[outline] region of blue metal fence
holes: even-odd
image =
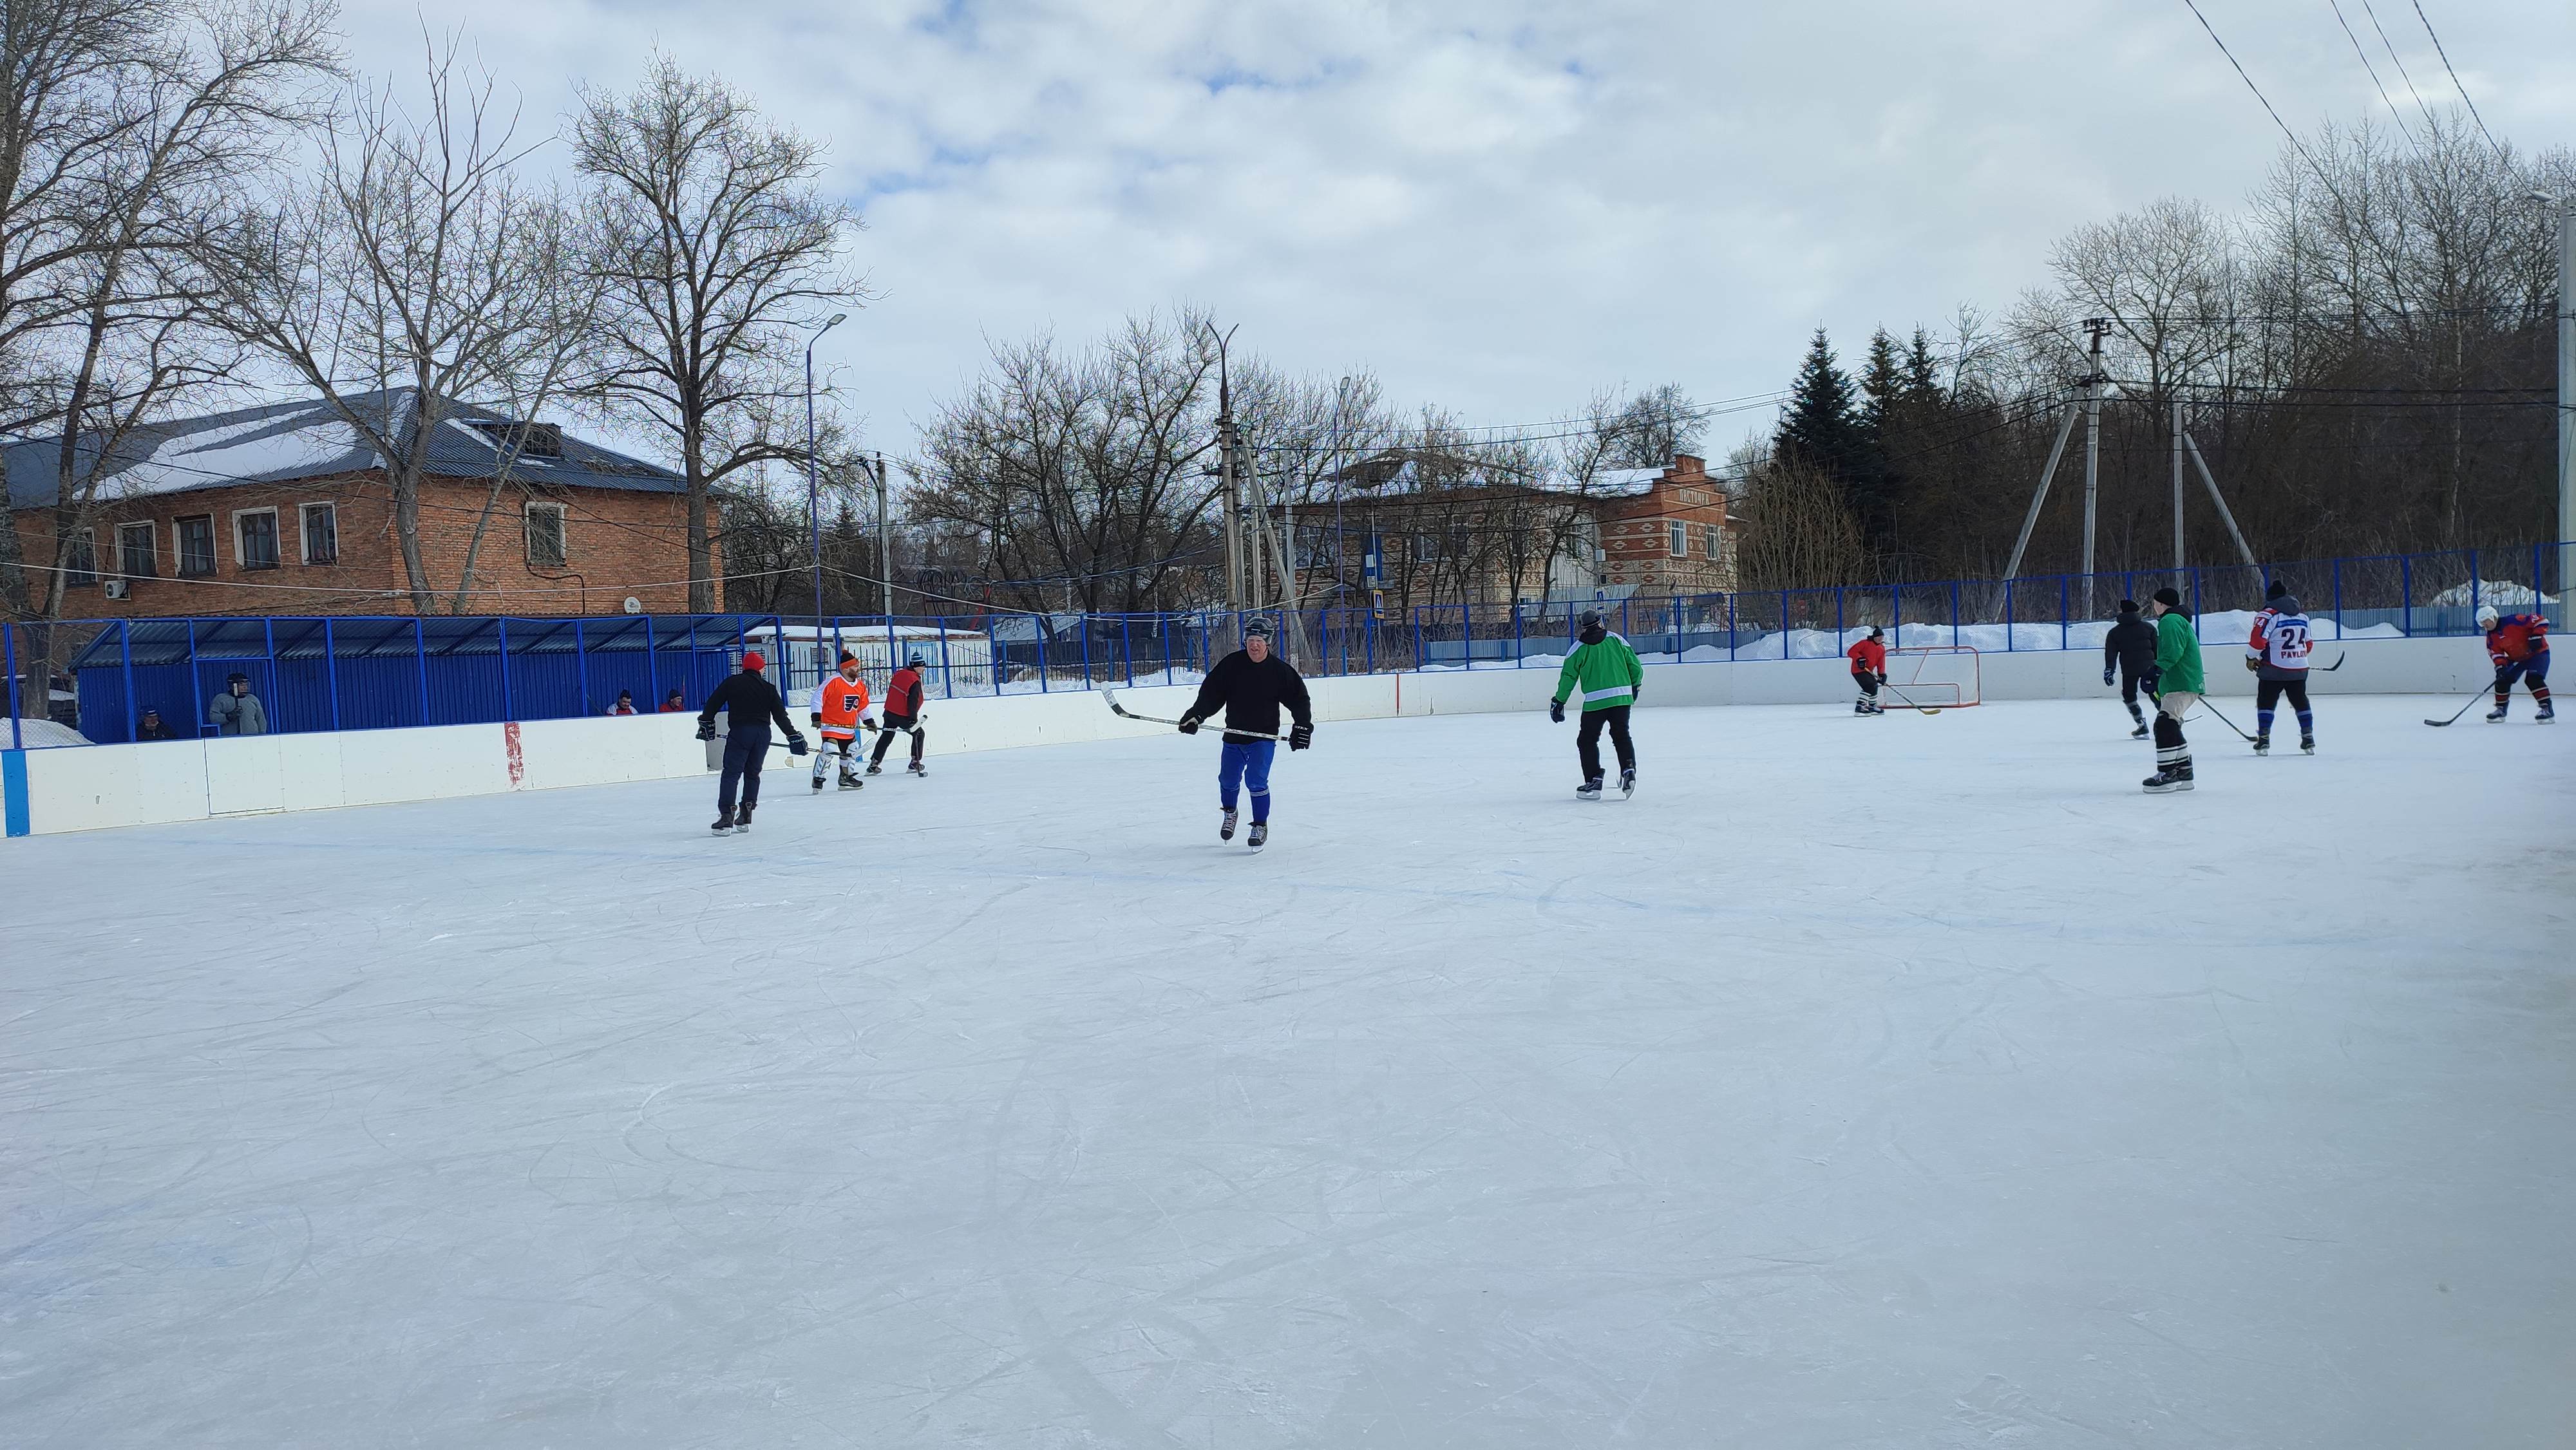
[[[206,709],[234,672],[245,676],[278,733],[564,718],[605,713],[625,690],[640,713],[654,713],[673,689],[692,711],[751,647],[769,654],[773,677],[792,697],[852,653],[880,696],[893,669],[917,656],[931,698],[1196,681],[1235,641],[1242,619],[1203,610],[1197,613],[809,618],[735,614],[588,618],[456,617],[258,617],[61,621],[0,626],[8,687],[8,748],[29,746],[24,720],[52,716],[94,744],[131,742],[146,707],[179,736],[212,733]],[[1651,662],[1835,657],[1847,630],[1880,624],[1902,643],[1956,643],[1989,650],[2096,649],[2117,600],[2176,586],[2195,615],[2260,608],[2266,583],[2278,579],[2339,634],[2454,635],[2473,633],[2480,604],[2541,613],[2562,628],[2567,618],[2560,561],[2573,546],[2540,546],[2205,568],[1619,599],[1421,606],[1401,615],[1341,606],[1273,614],[1283,646],[1310,676],[1397,670],[1545,667],[1571,647],[1581,613],[1595,608]]]

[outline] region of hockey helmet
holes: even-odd
[[[917,669],[924,667],[926,663],[924,656],[917,651],[909,653],[906,661],[906,667]]]
[[[2477,610],[2476,621],[2481,628],[2492,630],[2500,617],[2497,609],[2491,605],[2483,605]]]

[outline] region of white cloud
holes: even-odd
[[[1562,417],[1598,385],[1674,380],[1711,399],[1782,387],[1816,323],[1854,346],[1872,325],[1936,324],[1963,300],[1998,310],[2042,274],[2048,243],[2071,227],[2174,193],[2233,209],[2271,161],[2280,136],[2184,7],[2094,0],[2010,0],[1944,7],[1903,0],[1808,4],[1264,3],[1260,0],[1123,0],[1119,3],[588,5],[461,0],[442,9],[542,122],[569,104],[573,84],[628,85],[655,44],[753,90],[772,113],[830,143],[834,182],[867,212],[857,260],[885,296],[825,343],[839,377],[890,454],[912,450],[912,423],[978,369],[987,337],[1096,334],[1126,313],[1197,300],[1243,323],[1242,342],[1286,366],[1325,375],[1374,366],[1396,399],[1437,401],[1483,423]],[[2576,47],[2576,9],[2558,0],[2427,3],[2490,126],[2529,149],[2576,137],[2576,93],[2559,72]],[[2203,5],[2291,125],[2387,113],[2324,7]],[[409,74],[420,51],[416,11],[384,5],[347,22],[361,67]],[[2416,81],[2437,104],[2452,94],[2410,7],[2382,17]]]

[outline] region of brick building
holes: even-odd
[[[128,441],[66,557],[65,618],[245,615],[408,615],[413,609],[382,461],[328,404],[310,399],[155,425]],[[442,601],[468,582],[464,614],[613,615],[630,596],[654,613],[685,611],[687,570],[685,481],[675,472],[568,435],[558,425],[520,422],[489,411],[450,404],[431,442],[418,531],[424,572]],[[12,515],[28,564],[51,567],[58,556],[54,531],[56,444],[29,440],[4,449]],[[416,395],[408,389],[353,398],[352,405],[416,417]],[[471,581],[461,578],[478,526],[482,532]]]
[[[1583,479],[1486,473],[1476,463],[1389,449],[1325,479],[1323,497],[1295,510],[1300,595],[1310,600],[1358,603],[1361,589],[1374,594],[1381,608],[1399,610],[1417,605],[1583,599],[1605,591],[1617,597],[1730,591],[1734,586],[1739,522],[1729,515],[1729,495],[1699,457],[1681,454],[1663,468],[1608,470]]]

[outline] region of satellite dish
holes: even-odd
[[[623,611],[630,616],[643,613],[643,606],[638,598],[629,595],[623,602]]]

